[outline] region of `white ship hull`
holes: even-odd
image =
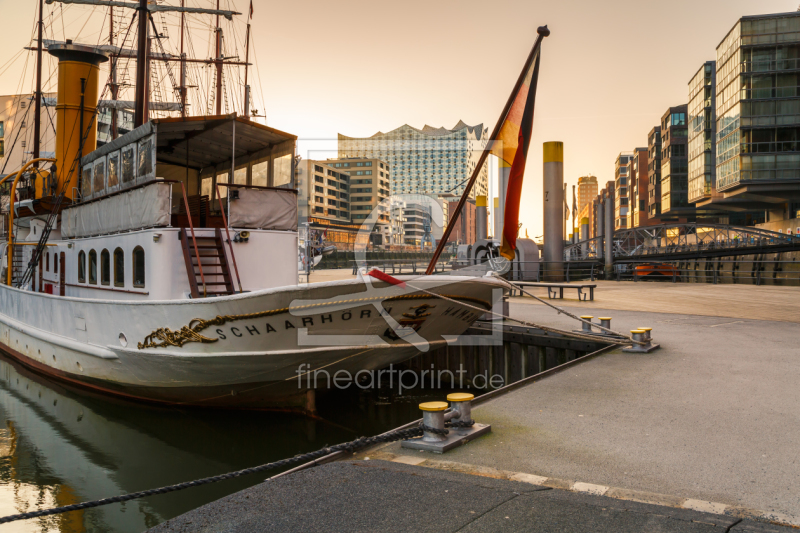
[[[482,314],[477,310],[420,292],[376,282],[377,293],[369,292],[361,279],[263,290],[219,298],[160,301],[129,301],[60,297],[0,285],[0,349],[36,371],[89,388],[133,399],[166,403],[203,406],[314,410],[313,395],[307,394],[314,384],[302,371],[325,370],[330,377],[342,369],[353,375],[362,370],[375,370],[405,361],[423,350],[439,348],[447,342],[441,335],[460,335]],[[490,278],[463,278],[452,276],[430,276],[413,279],[414,285],[485,310],[502,294],[500,283]],[[411,335],[399,339],[379,310],[381,306]],[[316,386],[323,389],[331,383],[318,376]]]

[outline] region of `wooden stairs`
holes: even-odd
[[[213,237],[195,236],[196,244],[196,250],[189,227],[185,227],[180,230],[182,248],[185,260],[192,298],[201,298],[235,294],[231,274],[222,236],[219,228],[215,228],[215,233]]]

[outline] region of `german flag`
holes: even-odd
[[[500,252],[502,256],[510,260],[515,258],[516,243],[519,226],[519,210],[526,160],[532,132],[535,99],[539,70],[541,48],[537,46],[528,62],[527,70],[513,98],[513,102],[494,141],[491,152],[501,160],[501,167],[511,167],[507,186],[502,241]]]

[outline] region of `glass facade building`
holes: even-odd
[[[800,183],[800,12],[743,17],[735,25],[717,48],[716,75],[716,90],[717,144],[716,149],[717,185],[718,191],[731,191],[749,183]]]
[[[685,214],[688,209],[688,168],[687,145],[687,104],[669,108],[662,118],[661,125],[661,138],[662,144],[661,159],[661,208],[662,214]]]
[[[338,158],[374,158],[387,162],[393,170],[391,194],[448,194],[461,195],[488,141],[488,130],[481,125],[469,126],[460,120],[453,129],[426,127],[420,130],[406,125],[386,133],[379,132],[368,138],[353,138],[338,134]],[[488,163],[484,163],[470,197],[481,195],[488,196]]]
[[[716,65],[715,61],[708,61],[700,68],[689,83],[688,126],[688,202],[693,203],[711,198],[716,190],[715,138],[716,130],[716,122],[714,114]]]

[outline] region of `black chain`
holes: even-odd
[[[0,524],[37,517],[52,515],[127,501],[153,495],[163,494],[234,478],[246,475],[289,466],[298,463],[311,461],[335,452],[344,451],[351,453],[359,449],[381,443],[385,443],[408,439],[421,436],[424,428],[420,427],[393,431],[381,435],[370,437],[361,437],[353,441],[339,444],[271,463],[224,474],[153,489],[60,507],[7,516],[0,518]],[[447,434],[447,430],[440,430],[426,427],[426,430],[432,430],[438,434]]]

